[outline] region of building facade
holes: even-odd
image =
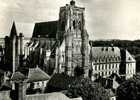
[[[89,48],[88,39],[88,34],[85,27],[85,17],[84,19],[85,8],[79,7],[76,6],[75,1],[71,0],[70,4],[66,4],[66,6],[60,8],[59,17],[60,18],[56,21],[45,22],[37,23],[35,25],[31,41],[27,44],[30,44],[25,47],[26,49],[27,56],[28,56],[32,53],[30,52],[38,52],[38,54],[42,54],[43,52],[47,55],[43,58],[47,58],[43,61],[48,67],[50,63],[50,61],[48,62],[46,62],[50,59],[52,63],[53,61],[55,64],[54,72],[58,73],[62,73],[63,72],[71,76],[74,76],[75,70],[76,66],[77,67],[84,70],[85,74],[85,76],[88,76],[88,70],[89,58],[88,46]],[[43,66],[38,63],[39,67],[41,66]]]
[[[15,24],[15,22],[14,22],[11,29],[10,36],[6,36],[5,39],[5,59],[4,57],[5,61],[4,60],[5,64],[6,65],[8,66],[10,71],[14,72],[18,69],[20,57],[21,54],[22,56],[23,52],[22,53],[23,48],[22,45],[23,47],[23,37],[24,37],[22,33],[21,32],[18,36]]]
[[[90,58],[91,62],[92,70],[92,74],[94,74],[93,77],[96,73],[97,74],[104,77],[105,78],[106,78],[115,73],[116,74],[120,76],[126,77],[124,78],[127,79],[133,77],[134,74],[136,74],[136,62],[135,60],[130,53],[126,50],[121,49],[117,47],[92,47],[91,50],[91,60]]]
[[[78,7],[76,6],[74,1],[71,1],[70,4],[66,4],[66,6],[60,8],[59,19],[58,23],[59,23],[58,31],[56,35],[56,38],[59,44],[58,45],[56,53],[56,62],[57,60],[56,66],[58,66],[58,68],[59,72],[61,68],[65,68],[64,69],[66,73],[66,74],[74,76],[76,66],[84,70],[85,72],[85,76],[89,75],[88,74],[88,39],[88,35],[85,26],[85,21],[84,14],[85,8]]]

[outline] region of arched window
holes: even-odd
[[[76,26],[76,23],[74,19],[73,23],[73,27],[75,30]]]
[[[82,28],[81,21],[79,21],[78,24],[78,29],[81,30]]]
[[[61,31],[64,31],[65,29],[65,23],[66,22],[62,21],[61,26]]]

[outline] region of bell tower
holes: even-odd
[[[57,37],[60,42],[64,40],[65,42],[65,66],[66,66],[65,70],[66,74],[71,75],[69,76],[74,76],[76,66],[77,67],[85,70],[85,68],[88,64],[88,35],[85,28],[85,21],[84,16],[85,8],[79,7],[76,6],[75,1],[71,0],[73,1],[70,1],[70,4],[66,4],[66,6],[60,8],[59,18],[58,31]]]

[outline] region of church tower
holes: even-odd
[[[85,76],[87,76],[88,72],[87,73],[88,67],[88,36],[87,32],[85,28],[85,20],[84,16],[85,8],[79,7],[76,6],[75,1],[72,0],[70,3],[71,4],[66,4],[66,6],[60,8],[59,18],[58,29],[57,39],[58,39],[61,45],[62,40],[63,41],[65,41],[65,71],[67,75],[74,76],[76,67],[77,68],[82,69],[84,72]]]

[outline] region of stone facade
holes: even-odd
[[[59,50],[59,53],[58,58],[61,59],[63,61],[59,60],[58,63],[59,68],[63,67],[65,70],[66,74],[73,76],[74,76],[74,71],[76,67],[78,67],[85,70],[88,65],[88,35],[85,28],[84,12],[85,10],[84,8],[78,7],[76,6],[74,1],[71,1],[70,4],[66,4],[66,6],[60,8],[59,19],[59,26],[57,34],[57,41],[59,42],[59,46],[57,50]],[[85,74],[87,74],[86,72]]]
[[[9,71],[10,69],[13,73],[14,72],[18,69],[19,64],[20,56],[21,55],[23,54],[23,46],[22,48],[23,44],[23,37],[24,37],[22,33],[20,33],[18,37],[17,33],[15,23],[14,21],[12,28],[11,29],[10,36],[6,36],[5,39],[5,56],[4,60],[5,58],[4,63],[9,67]]]
[[[97,74],[105,78],[110,76],[110,75],[114,73],[120,76],[122,76],[126,79],[133,77],[134,74],[136,74],[136,62],[135,60],[130,54],[127,50],[123,50],[124,53],[122,53],[122,50],[120,48],[116,47],[92,47],[91,50],[91,54],[90,52],[91,56],[90,59],[92,68],[92,72],[93,76],[96,74]]]

